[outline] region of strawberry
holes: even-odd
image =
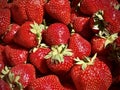
[[[70,23],[70,13],[71,9],[69,0],[49,0],[45,5],[45,9],[48,14],[55,19],[67,25]]]
[[[33,49],[29,56],[29,59],[32,65],[34,65],[41,73],[45,74],[49,72],[49,70],[46,63],[46,60],[44,59],[45,55],[47,55],[50,51],[50,50],[47,46],[43,45],[42,47],[42,45],[36,48],[33,48]]]
[[[79,34],[77,33],[73,33],[70,38],[69,41],[69,45],[68,46],[73,52],[75,56],[75,57],[79,57],[81,59],[85,57],[85,56],[89,56],[91,53],[91,46],[90,42],[89,42],[85,39]]]
[[[78,58],[75,59],[77,65],[74,65],[71,70],[71,76],[75,85],[77,89],[78,90],[108,90],[112,82],[112,76],[110,71],[107,65],[103,62],[99,60],[96,56],[96,53],[93,58],[91,58],[85,57],[84,60],[81,60]]]
[[[3,60],[2,57],[2,53],[0,51],[0,57],[1,55],[0,62],[0,72],[1,72],[5,65]]]
[[[93,34],[90,28],[89,23],[89,19],[91,18],[87,17],[83,17],[81,16],[80,18],[80,16],[76,18],[73,23],[73,27],[75,31],[76,32],[80,34],[82,36],[87,39],[92,39],[90,38],[94,35]]]
[[[70,37],[70,33],[68,28],[65,24],[59,23],[54,23],[50,25],[50,27],[49,25],[47,29],[43,34],[43,38],[46,44],[50,46],[55,45],[63,44],[67,44]]]
[[[19,64],[26,63],[27,62],[28,52],[26,49],[20,47],[20,46],[13,44],[15,45],[11,44],[13,45],[6,45],[5,48],[5,53],[7,60],[11,66],[14,66]]]
[[[20,27],[19,25],[15,24],[10,24],[7,29],[3,36],[2,37],[3,42],[7,43],[5,44],[12,43],[13,42],[13,38],[16,33]]]
[[[0,90],[11,90],[9,84],[7,84],[4,80],[0,79]]]
[[[7,5],[7,0],[0,0],[0,8],[5,8]]]
[[[35,72],[35,67],[34,69],[33,65],[29,64],[21,64],[17,65],[13,67],[10,68],[10,69],[7,67],[6,66],[4,70],[2,70],[1,77],[3,79],[9,84],[11,89],[16,90],[22,90],[26,87],[35,79],[36,79]]]
[[[11,14],[9,9],[0,9],[0,23],[1,21],[0,26],[0,35],[4,34],[6,31],[10,23],[10,18]]]
[[[15,43],[16,43],[28,49],[30,49],[36,46],[40,43],[42,38],[41,36],[42,32],[41,34],[42,30],[42,27],[37,24],[38,23],[32,22],[26,22],[23,24],[22,25],[15,35],[13,39]]]
[[[40,4],[44,1],[40,0],[27,0],[26,5],[26,10],[25,8],[26,12],[27,16],[28,16],[28,20],[37,22],[38,24],[42,23],[44,13],[42,4]]]
[[[48,75],[46,76],[45,76],[38,78],[34,80],[33,79],[33,83],[32,81],[28,86],[28,89],[26,90],[64,90],[64,89],[60,82],[58,77],[55,75]]]
[[[73,58],[74,58],[73,54],[71,50],[67,48],[67,45],[62,44],[60,45],[56,45],[51,47],[51,51],[48,53],[49,54],[45,56],[46,61],[49,69],[56,74],[60,75],[64,75],[70,70],[73,65],[74,61],[73,63]]]

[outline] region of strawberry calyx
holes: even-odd
[[[83,71],[84,70],[88,67],[86,66],[93,65],[94,65],[95,60],[97,56],[97,52],[92,58],[90,57],[86,57],[82,60],[81,61],[79,57],[78,59],[78,57],[73,60],[75,60],[77,65],[81,65]]]
[[[5,68],[1,71],[0,78],[7,82],[9,85],[11,89],[12,90],[23,90],[23,87],[21,83],[19,82],[20,76],[15,76],[14,73],[13,74],[10,70],[10,67],[5,66]]]
[[[35,21],[33,24],[30,24],[31,28],[31,30],[30,31],[34,34],[36,35],[38,42],[38,46],[41,42],[42,38],[42,32],[45,27],[43,24],[38,25]]]
[[[44,57],[46,59],[51,59],[51,62],[54,63],[58,64],[59,63],[63,63],[64,61],[64,56],[72,56],[73,52],[72,54],[72,50],[67,48],[67,45],[63,44],[59,44],[61,45],[55,45],[51,47],[51,51],[48,53],[49,54]]]

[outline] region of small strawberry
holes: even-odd
[[[14,42],[13,41],[14,36],[20,27],[19,25],[15,24],[10,24],[7,29],[3,36],[2,37],[3,42],[7,44],[10,43]]]
[[[71,50],[67,48],[67,45],[62,44],[60,45],[56,45],[51,47],[51,51],[48,53],[49,54],[45,56],[46,61],[49,69],[53,72],[59,75],[64,75],[70,70],[73,65],[74,61],[73,63],[73,58],[74,58],[73,54]]]
[[[45,58],[44,59],[45,55],[47,55],[50,51],[50,49],[46,46],[42,44],[40,44],[42,45],[36,48],[33,48],[33,49],[30,54],[29,57],[29,59],[32,65],[34,65],[41,73],[45,74],[49,72],[48,66],[47,66]]]
[[[11,90],[9,84],[4,81],[5,80],[0,79],[0,90]]]
[[[33,65],[29,64],[20,64],[18,65],[17,65],[13,67],[10,68],[6,67],[5,67],[4,71],[3,69],[1,73],[1,78],[5,80],[10,86],[11,89],[16,90],[22,90],[26,87],[35,79],[36,79],[35,72],[35,67],[34,69]]]
[[[55,45],[63,44],[67,44],[70,37],[70,33],[68,28],[65,24],[61,23],[54,23],[50,25],[50,27],[49,25],[47,29],[43,34],[43,38],[46,44],[50,46]]]
[[[31,82],[28,86],[27,90],[64,90],[64,89],[59,80],[59,78],[55,75],[46,75],[48,76],[44,76],[36,79]]]
[[[90,42],[89,42],[85,39],[79,34],[77,33],[73,33],[70,38],[69,41],[69,45],[68,46],[73,52],[75,56],[76,57],[80,57],[78,58],[82,59],[86,56],[89,56],[91,53],[91,46]]]
[[[42,35],[41,37],[43,28],[41,26],[34,22],[26,22],[23,24],[22,25],[15,35],[13,39],[15,43],[16,43],[28,49],[30,49],[38,45],[38,43],[39,45],[42,39]]]
[[[5,53],[7,60],[11,66],[14,66],[19,64],[26,63],[27,62],[28,52],[27,50],[19,46],[14,44],[15,45],[6,45],[5,48]]]
[[[70,13],[71,9],[69,0],[49,0],[45,5],[45,9],[48,14],[55,19],[67,25],[70,23]]]
[[[108,90],[112,82],[112,76],[110,71],[107,65],[101,61],[96,57],[96,53],[93,58],[84,57],[86,58],[83,60],[81,60],[78,58],[75,59],[77,65],[74,65],[72,69],[71,70],[71,76],[75,85],[77,89],[78,90]]]
[[[10,18],[11,14],[9,9],[0,9],[0,35],[4,34],[6,31],[10,23]]]

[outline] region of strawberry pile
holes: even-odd
[[[0,0],[0,90],[120,90],[120,29],[120,4],[119,0]]]

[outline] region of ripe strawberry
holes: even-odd
[[[8,27],[10,23],[10,18],[11,14],[10,16],[10,10],[8,9],[0,9],[0,35],[4,34]]]
[[[45,55],[47,55],[50,51],[50,49],[44,45],[45,46],[36,47],[38,48],[33,48],[33,49],[29,56],[29,59],[32,65],[34,65],[41,73],[46,74],[50,71],[49,70],[47,66],[45,58],[44,59]]]
[[[27,16],[28,16],[28,20],[38,22],[36,23],[41,24],[43,20],[44,10],[43,12],[43,7],[41,3],[44,1],[40,0],[27,0],[26,5],[26,10],[25,8],[26,12]]]
[[[15,35],[13,39],[15,43],[16,43],[28,49],[32,48],[36,46],[40,43],[42,39],[41,34],[42,34],[42,30],[41,25],[40,27],[37,23],[33,22],[35,23],[31,22],[26,22],[23,24],[22,25]]]
[[[3,79],[9,84],[11,89],[16,90],[22,90],[26,87],[35,79],[36,79],[35,71],[35,67],[34,69],[33,65],[29,64],[21,64],[17,65],[13,67],[12,66],[10,70],[8,67],[4,67],[6,68],[3,70],[2,69],[1,78]]]
[[[63,44],[67,44],[70,37],[70,33],[68,28],[65,24],[59,23],[54,23],[50,25],[50,27],[49,25],[47,29],[43,34],[43,38],[46,44],[50,46],[55,45]]]
[[[82,59],[86,56],[89,56],[91,53],[91,46],[90,42],[89,42],[85,39],[79,34],[77,33],[73,33],[70,38],[69,41],[69,47],[73,52],[75,56],[76,57],[80,57],[78,58]]]
[[[71,9],[69,0],[49,0],[45,5],[45,9],[48,14],[55,19],[67,25],[70,23],[70,13]]]
[[[7,44],[10,43],[14,42],[13,41],[13,38],[16,33],[20,27],[19,25],[15,24],[10,24],[7,29],[3,36],[2,37],[3,42]]]
[[[2,57],[2,53],[0,51],[0,57],[1,55],[0,60],[0,72],[1,72],[5,65],[3,60]]]
[[[73,65],[74,61],[73,63],[73,58],[74,58],[73,54],[71,50],[67,48],[67,45],[62,44],[60,45],[56,45],[51,47],[51,51],[48,53],[49,54],[45,56],[46,61],[49,69],[56,74],[60,75],[64,75],[70,70]]]
[[[5,53],[7,60],[11,66],[14,66],[19,64],[26,63],[27,62],[28,52],[27,50],[19,46],[14,44],[15,45],[6,45],[5,48]]]
[[[73,29],[74,27],[75,32],[79,33],[79,34],[88,40],[89,39],[90,40],[93,35],[93,34],[90,28],[89,23],[89,19],[91,18],[87,17],[84,17],[80,16],[82,17],[78,17],[74,20],[73,25]]]
[[[55,75],[48,75],[46,76],[45,76],[38,78],[34,80],[33,79],[33,83],[32,81],[28,86],[28,89],[26,90],[64,90],[64,89],[60,82],[58,77]]]
[[[83,60],[81,60],[78,58],[75,59],[77,63],[76,64],[78,65],[74,65],[72,69],[71,70],[71,76],[75,85],[77,89],[78,90],[108,90],[112,82],[112,76],[110,71],[108,67],[105,63],[101,61],[97,58],[96,57],[96,53],[95,56],[93,58],[89,58],[87,57]]]
[[[9,84],[7,84],[4,80],[0,79],[0,90],[11,90]]]

